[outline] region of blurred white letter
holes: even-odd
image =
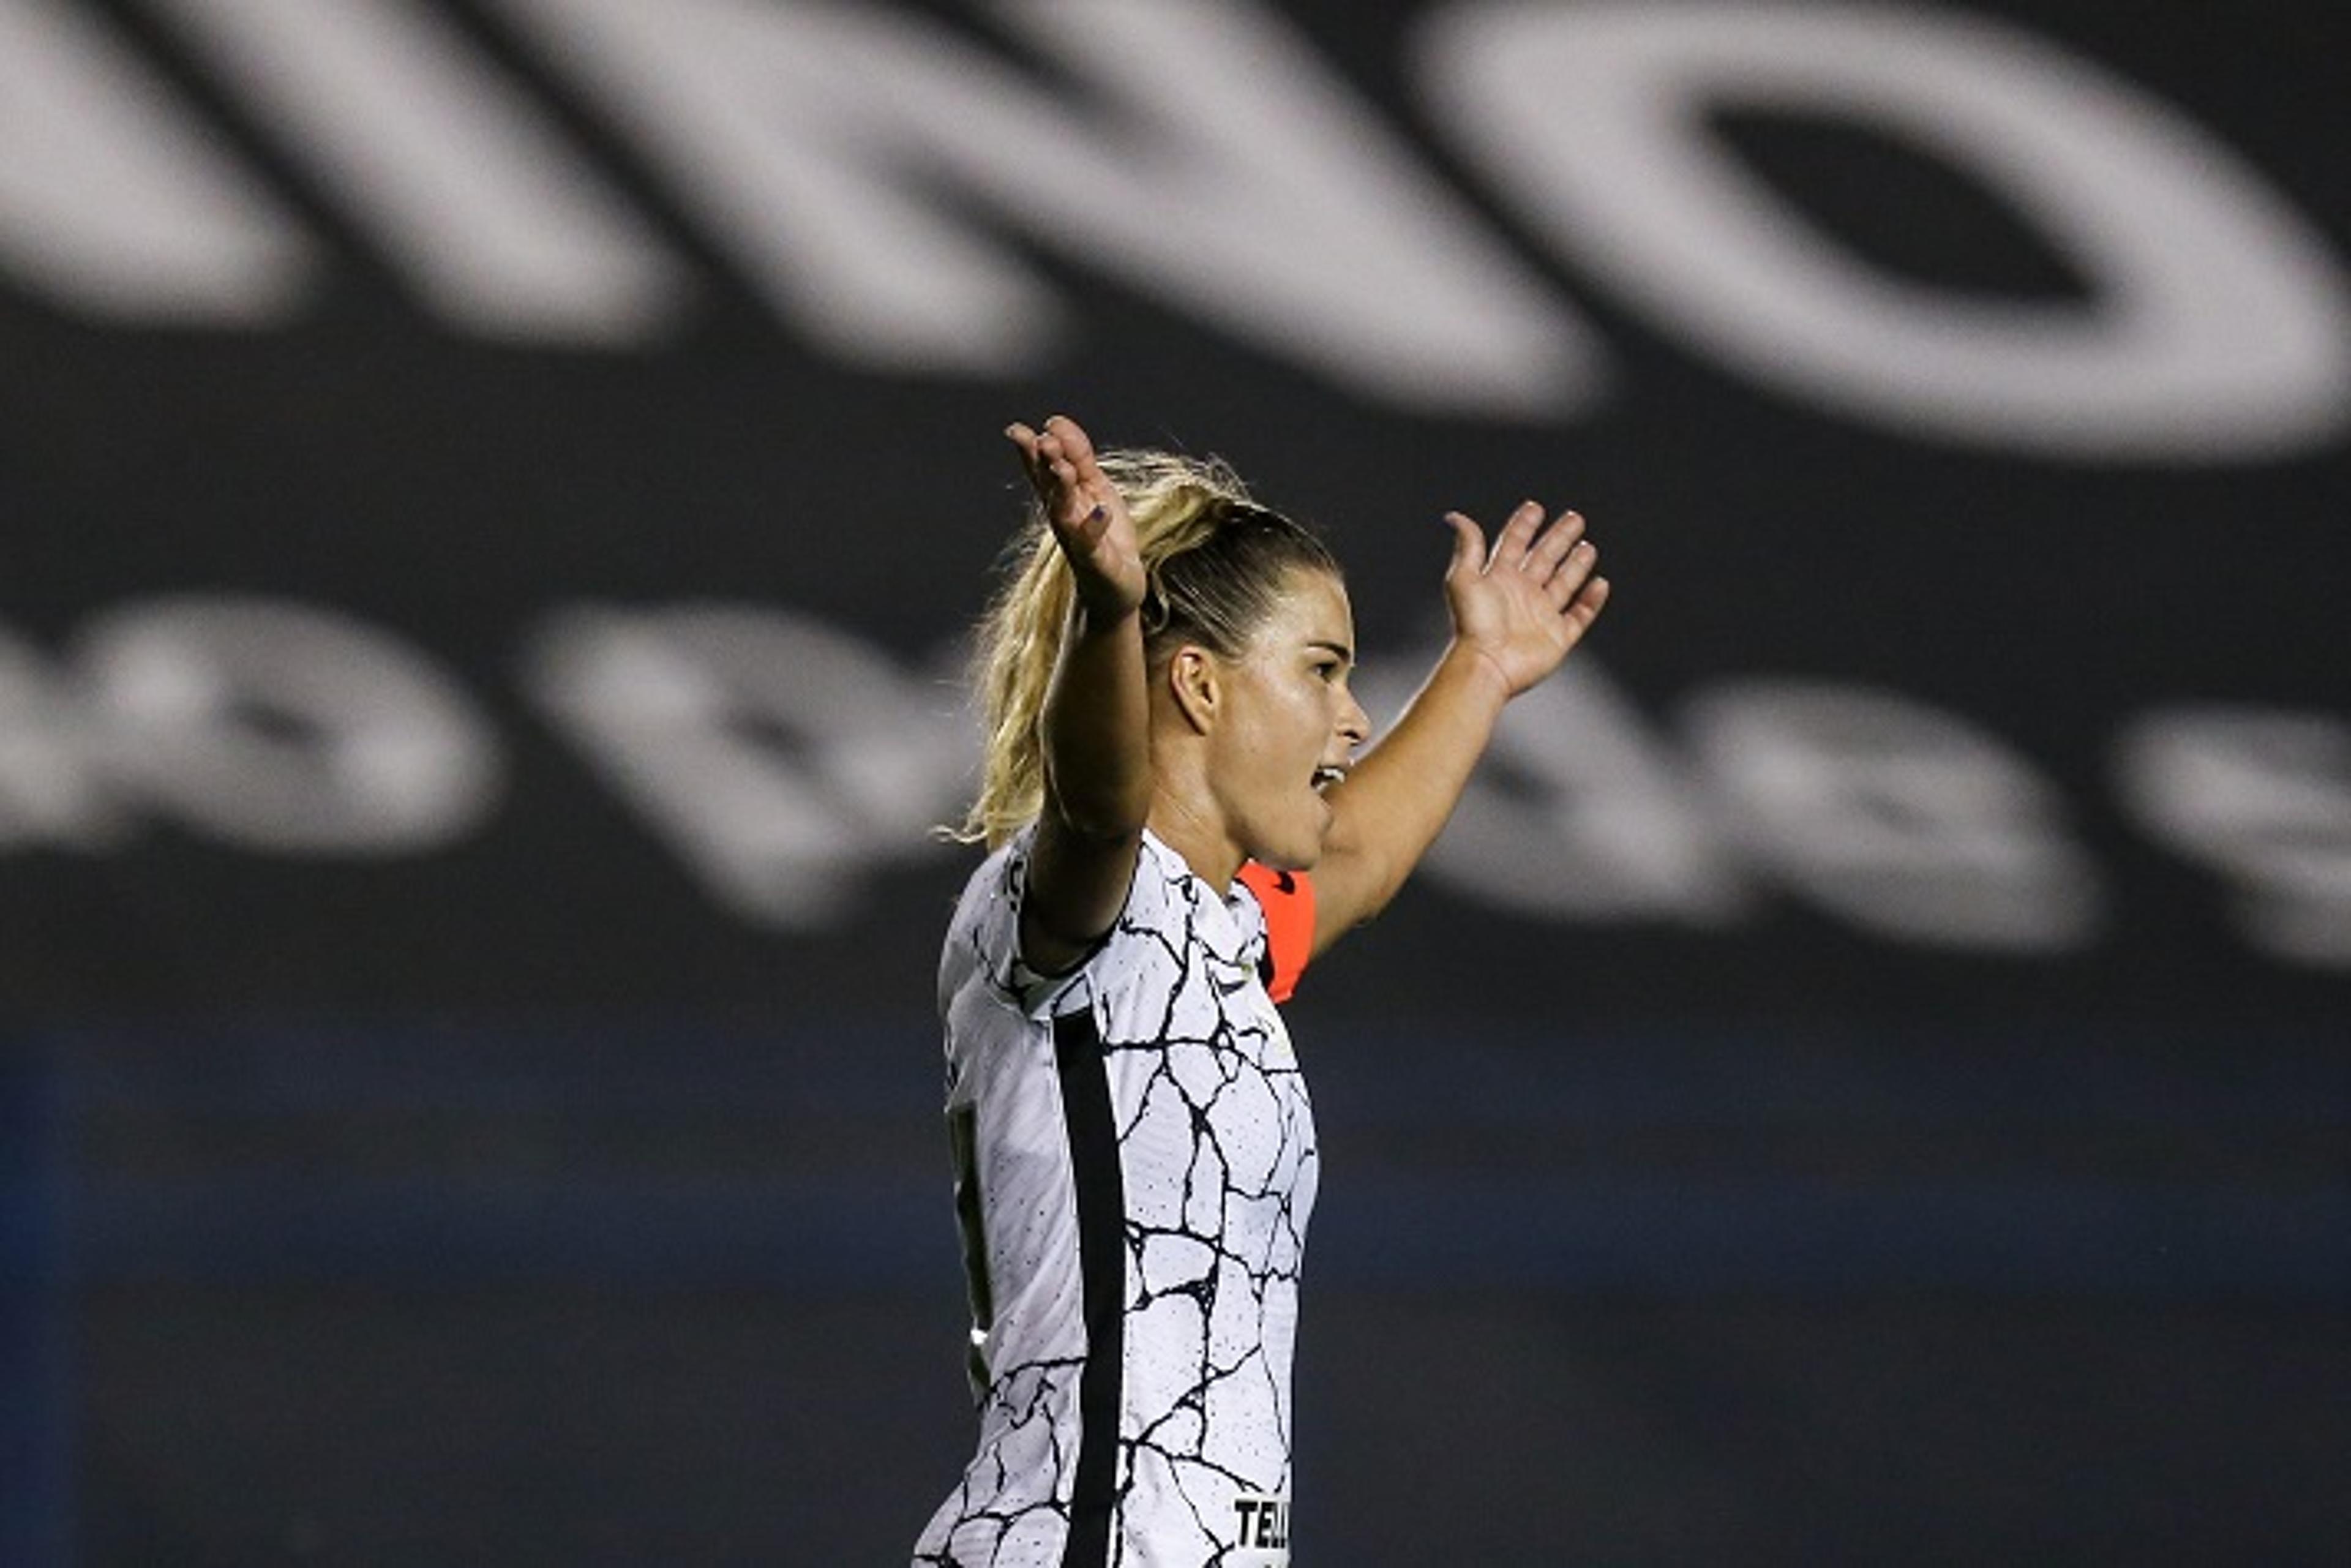
[[[96,849],[111,840],[120,825],[107,802],[89,738],[69,695],[69,685],[43,658],[11,636],[0,634],[0,850],[31,844],[57,844]]]
[[[2169,105],[2030,33],[1957,13],[1894,5],[1618,3],[1457,5],[1437,13],[1424,39],[1424,79],[1449,124],[1563,255],[1594,271],[1659,320],[1762,381],[1785,384],[1850,415],[1936,435],[2074,457],[2198,461],[2263,456],[2330,440],[2351,418],[2351,288],[2320,234],[2227,147]],[[1718,106],[1827,113],[1886,128],[1980,176],[2095,283],[2098,298],[2083,308],[1959,298],[1887,275],[1826,237],[1706,134],[1706,111]]]
[[[1363,395],[1409,407],[1556,417],[1590,390],[1593,352],[1580,326],[1528,270],[1263,8],[1226,0],[1020,0],[992,11],[1074,75],[1085,92],[1050,89],[915,13],[881,6],[719,0],[498,0],[559,58],[611,99],[705,222],[780,311],[834,351],[866,364],[932,371],[1018,374],[1041,361],[1061,314],[1037,275],[969,221],[982,207],[1023,228],[1027,238],[1139,286],[1264,350],[1307,365]]]
[[[2327,716],[2217,709],[2161,712],[2135,723],[2116,745],[2120,794],[2140,821],[2171,847],[2220,873],[2237,886],[2237,919],[2248,941],[2274,956],[2317,966],[2351,967],[2351,726]]]
[[[2086,938],[2095,923],[2097,891],[2093,871],[2059,826],[2053,792],[2022,759],[1959,719],[1896,694],[1811,683],[1753,681],[1717,687],[1691,702],[1687,717],[1698,755],[1750,851],[1794,890],[1871,933],[1949,946],[2039,951],[2067,947]]]
[[[119,778],[188,825],[244,847],[308,856],[390,856],[442,847],[459,839],[486,814],[499,793],[498,744],[459,689],[416,652],[358,622],[314,607],[260,600],[184,596],[137,603],[107,614],[82,637],[78,664]]]
[[[503,335],[596,343],[635,340],[658,323],[679,281],[648,234],[512,84],[503,79],[443,21],[402,0],[153,0],[277,131],[290,153],[311,163],[447,317],[472,328]]]
[[[759,923],[806,929],[837,919],[854,895],[857,877],[932,847],[926,829],[951,815],[971,740],[956,695],[933,703],[881,653],[835,630],[781,612],[708,607],[648,613],[580,608],[556,614],[535,639],[528,674],[533,697],[607,779],[681,854],[709,892],[737,914]]]
[[[245,323],[278,318],[289,310],[307,272],[307,248],[298,230],[138,59],[88,16],[57,0],[0,0],[0,268],[28,291],[75,310],[103,318],[203,324]]]
[[[1426,862],[1431,876],[1481,902],[1552,918],[1597,920],[1648,918],[1713,925],[1731,916],[1743,905],[1739,880],[1670,751],[1588,658],[1582,657],[1506,708],[1489,751]],[[1400,710],[1408,687],[1366,685],[1384,711]]]

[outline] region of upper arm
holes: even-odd
[[[1374,856],[1363,847],[1330,846],[1317,862],[1312,873],[1311,956],[1320,956],[1344,935],[1372,919],[1394,894],[1398,878],[1390,877]]]
[[[1403,837],[1381,809],[1389,800],[1378,786],[1386,780],[1364,779],[1369,762],[1329,793],[1333,817],[1322,853],[1313,866],[1313,956],[1321,956],[1341,937],[1374,918],[1394,897],[1417,861],[1417,854],[1400,852],[1397,841]]]
[[[1446,654],[1388,733],[1369,750],[1345,780],[1327,792],[1333,817],[1315,873],[1318,887],[1317,952],[1379,913],[1395,894],[1444,827],[1492,733],[1507,695],[1496,684],[1487,662],[1456,644]]]
[[[1061,973],[1082,960],[1114,924],[1128,897],[1141,849],[1141,830],[1122,835],[1092,837],[1078,831],[1050,808],[1038,823],[1031,847],[1021,905],[1019,938],[1023,960],[1040,973]]]

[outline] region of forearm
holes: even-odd
[[[1151,801],[1145,670],[1139,620],[1134,610],[1102,614],[1077,608],[1040,718],[1050,810],[1067,829],[1085,839],[1124,839],[1140,831]]]
[[[1318,951],[1351,927],[1373,916],[1393,897],[1444,827],[1488,744],[1510,692],[1507,680],[1489,660],[1458,640],[1447,647],[1430,675],[1386,735],[1366,752],[1345,782],[1332,791],[1333,821],[1322,863],[1316,867]]]

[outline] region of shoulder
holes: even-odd
[[[1030,834],[1026,831],[993,850],[968,873],[950,923],[950,942],[964,934],[987,935],[1005,925],[1008,916],[1017,920]]]
[[[1145,832],[1129,889],[1116,919],[1092,950],[1074,964],[1047,974],[1031,967],[1021,953],[1020,921],[1034,828],[1025,829],[987,855],[967,880],[949,925],[938,979],[939,1001],[944,1010],[957,992],[977,982],[1020,1010],[1035,1016],[1061,1008],[1089,976],[1117,965],[1115,952],[1139,938],[1155,944],[1186,941],[1196,882],[1173,850]]]
[[[1013,985],[1019,956],[1019,906],[1024,886],[1029,834],[1025,831],[990,852],[967,876],[948,925],[938,977],[939,999],[943,1011],[955,994],[977,978],[1000,991],[1019,988]]]

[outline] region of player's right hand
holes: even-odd
[[[1141,606],[1148,583],[1134,530],[1121,494],[1101,469],[1089,436],[1072,419],[1058,414],[1046,419],[1041,432],[1015,422],[1005,433],[1020,453],[1024,469],[1042,506],[1044,516],[1073,571],[1079,600],[1089,614],[1107,620],[1122,617]]]

